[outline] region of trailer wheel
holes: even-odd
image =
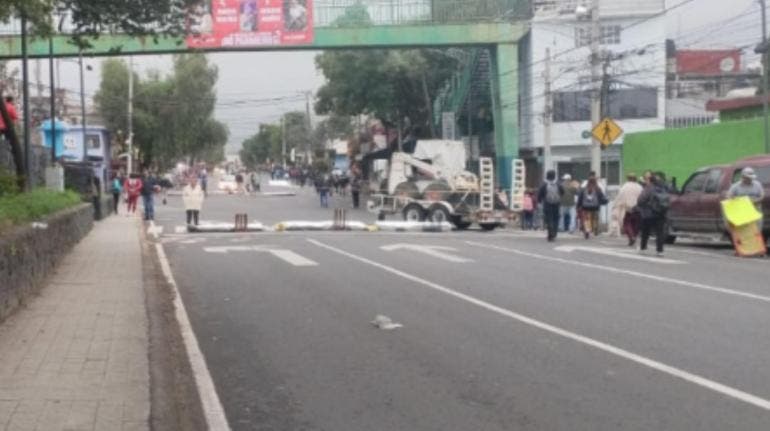
[[[427,217],[430,222],[436,223],[440,223],[449,222],[451,218],[449,211],[443,205],[439,204],[434,204],[429,208]]]
[[[454,215],[451,220],[453,225],[455,226],[457,230],[465,230],[469,228],[472,224],[472,222],[463,222],[461,216]]]
[[[480,227],[485,231],[492,231],[496,229],[500,225],[497,223],[480,223]]]
[[[409,203],[403,210],[403,217],[405,221],[420,221],[420,222],[425,220],[425,212],[423,208],[419,204],[415,203]]]

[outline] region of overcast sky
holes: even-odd
[[[303,92],[316,90],[323,83],[324,77],[316,71],[313,60],[317,52],[296,51],[292,52],[270,52],[211,54],[209,59],[219,67],[217,118],[228,124],[231,132],[229,151],[237,151],[245,138],[255,133],[260,123],[276,121],[282,113],[291,110],[305,110]],[[724,48],[753,45],[761,36],[760,6],[756,0],[666,0],[668,8],[683,2],[688,3],[668,13],[666,23],[669,37],[677,39],[679,48]],[[170,56],[135,56],[135,66],[142,74],[151,69],[170,70]],[[77,65],[67,62],[60,65],[62,86],[74,91],[79,91],[79,78]],[[86,95],[93,95],[99,84],[99,59],[87,60],[94,70],[86,73]],[[47,75],[47,69],[43,63],[42,70],[44,80]],[[281,98],[281,101],[268,103],[264,100]]]

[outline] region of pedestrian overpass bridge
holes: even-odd
[[[531,0],[315,0],[312,13],[314,27],[312,41],[302,44],[289,44],[237,47],[212,47],[191,49],[183,37],[133,37],[117,34],[105,34],[90,40],[91,47],[80,51],[66,34],[54,36],[51,44],[48,39],[30,39],[28,46],[29,58],[36,58],[86,56],[116,56],[174,54],[193,51],[212,52],[240,52],[343,49],[390,49],[436,47],[466,47],[487,48],[490,53],[490,69],[488,75],[494,126],[494,136],[499,182],[504,189],[511,181],[511,161],[519,154],[519,43],[528,32],[532,6]],[[0,36],[0,60],[17,59],[21,58],[21,41],[19,36]],[[445,99],[462,100],[470,85],[453,85],[455,94]],[[466,81],[473,78],[466,72]]]

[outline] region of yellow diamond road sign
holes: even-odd
[[[604,118],[592,131],[592,136],[604,146],[608,146],[615,142],[623,133],[623,131],[613,119],[609,118]]]

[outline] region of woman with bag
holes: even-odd
[[[601,188],[598,184],[596,177],[590,177],[585,188],[581,192],[578,199],[578,207],[581,211],[583,224],[583,231],[585,239],[589,239],[592,232],[597,237],[599,233],[599,211],[602,205],[607,205],[607,200]]]

